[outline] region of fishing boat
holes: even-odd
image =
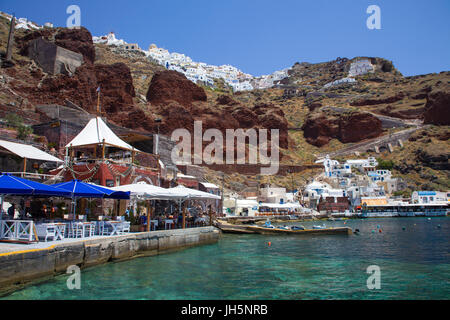
[[[261,226],[248,226],[246,230],[252,231],[259,234],[276,234],[299,235],[305,235],[309,234],[316,235],[322,235],[329,234],[327,235],[340,234],[350,235],[354,233],[351,228],[347,227],[332,228],[310,229],[303,229],[299,228],[298,230],[292,228],[288,229],[284,229],[276,227],[272,228],[268,228]]]

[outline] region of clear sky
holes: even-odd
[[[375,56],[392,60],[397,68],[406,76],[450,70],[450,0],[444,0],[269,0],[80,0],[33,0],[0,0],[0,10],[9,13],[15,13],[16,17],[25,17],[39,24],[51,22],[56,26],[66,26],[67,14],[66,9],[71,3],[81,7],[81,24],[90,30],[93,35],[104,35],[111,31],[115,32],[117,37],[131,43],[137,43],[145,50],[152,42],[172,52],[184,53],[196,61],[217,65],[230,64],[256,76],[270,73],[291,66],[296,62],[322,62],[332,60],[338,57]],[[369,30],[365,24],[370,14],[365,13],[369,5],[378,5],[381,10],[381,30]]]

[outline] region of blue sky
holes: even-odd
[[[131,43],[137,43],[146,50],[152,42],[169,50],[186,54],[194,60],[217,65],[230,64],[247,73],[257,76],[292,66],[296,62],[322,62],[332,60],[337,57],[376,56],[392,60],[397,68],[406,76],[450,70],[450,0],[438,0],[417,1],[409,0],[269,0],[131,0],[127,1],[111,0],[48,0],[32,1],[0,0],[0,11],[15,13],[16,17],[25,17],[37,23],[53,22],[55,26],[65,26],[68,15],[65,10],[71,3],[81,7],[81,24],[90,30],[93,35],[104,35],[113,30],[119,38]],[[381,8],[381,30],[369,30],[366,26],[366,21],[369,16],[366,12],[367,7],[374,4]]]

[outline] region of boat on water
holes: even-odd
[[[309,229],[300,228],[296,229],[292,228],[284,229],[276,227],[272,228],[267,228],[263,226],[248,226],[247,229],[256,233],[261,234],[278,234],[301,235],[305,235],[309,234],[320,235],[326,235],[324,234],[333,235],[341,234],[350,235],[354,233],[351,228],[347,227],[331,228]]]
[[[316,234],[345,234],[349,235],[353,234],[353,230],[348,227],[328,228],[324,226],[316,226],[312,229],[307,229],[303,226],[273,226],[269,219],[261,226],[251,225],[235,225],[228,223],[221,222],[217,225],[224,233],[245,234],[293,234],[297,235]]]

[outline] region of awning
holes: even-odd
[[[205,182],[200,182],[205,188],[210,189],[220,189],[220,187],[214,184]]]
[[[49,154],[30,145],[21,144],[3,140],[0,140],[0,146],[17,155],[22,158],[32,159],[37,160],[57,162],[63,162],[63,161]]]
[[[56,189],[64,190],[69,192],[73,198],[100,198],[121,199],[126,200],[130,198],[130,194],[123,192],[117,192],[114,190],[93,184],[85,183],[79,180],[74,180],[62,183],[53,185]]]
[[[91,119],[85,127],[71,142],[66,145],[66,147],[79,147],[102,144],[104,141],[105,145],[119,148],[129,150],[139,151],[118,137],[106,124],[100,117],[96,117],[98,118]]]
[[[112,190],[119,191],[130,192],[131,195],[140,196],[144,197],[149,200],[173,200],[182,199],[186,197],[186,195],[172,192],[167,189],[152,185],[143,183],[134,184],[124,185],[116,187],[111,188]]]
[[[169,189],[172,192],[180,194],[184,194],[186,195],[188,199],[194,199],[192,200],[201,199],[212,199],[219,200],[222,198],[221,197],[210,193],[204,192],[198,190],[187,188],[183,186],[180,185],[176,187]]]
[[[36,182],[17,177],[9,174],[2,174],[0,177],[0,194],[5,195],[21,195],[44,196],[69,197],[71,192],[69,192]]]

